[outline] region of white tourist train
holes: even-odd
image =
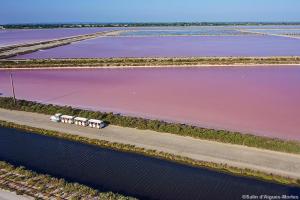
[[[54,122],[60,122],[64,123],[73,124],[81,126],[96,128],[100,129],[105,127],[105,123],[103,121],[95,119],[89,119],[81,117],[78,117],[66,115],[62,115],[61,113],[58,113],[50,117],[50,120]]]

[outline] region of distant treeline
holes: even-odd
[[[34,112],[52,115],[56,113],[61,113],[69,115],[74,115],[88,118],[92,118],[104,120],[106,123],[126,127],[141,129],[146,130],[144,129],[175,134],[185,136],[190,136],[196,138],[211,140],[226,143],[236,144],[278,151],[300,154],[300,142],[283,140],[238,133],[230,131],[209,129],[185,124],[173,123],[163,122],[165,121],[147,119],[136,117],[124,116],[119,114],[109,113],[79,109],[68,106],[60,106],[29,101],[23,100],[17,100],[16,105],[11,98],[5,97],[0,97],[0,106],[1,108]]]
[[[0,26],[7,29],[27,29],[48,28],[72,28],[93,27],[143,27],[164,26],[240,26],[245,25],[249,26],[264,25],[300,25],[300,22],[173,22],[169,23],[167,22],[164,22],[160,23],[68,23],[40,24],[4,24]]]

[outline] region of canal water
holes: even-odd
[[[84,144],[29,133],[25,133],[19,130],[4,128],[0,128],[0,160],[7,161],[16,165],[22,165],[35,171],[49,174],[56,177],[85,184],[104,191],[112,191],[145,199],[168,199],[172,200],[199,199],[241,199],[242,195],[300,195],[300,188],[291,187],[242,177],[238,177],[206,169],[197,168],[171,162],[130,153],[125,153]]]

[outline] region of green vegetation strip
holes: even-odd
[[[0,64],[1,68],[34,68],[51,67],[55,68],[64,67],[79,67],[88,66],[92,67],[95,66],[99,67],[116,66],[165,66],[202,65],[227,65],[268,64],[300,64],[300,56],[294,57],[208,57],[174,58],[107,58],[99,59],[101,58],[93,59],[53,59],[31,60],[0,60]]]
[[[16,167],[4,161],[0,161],[0,189],[7,190],[12,192],[16,192],[17,195],[26,195],[32,197],[36,199],[69,199],[73,200],[86,199],[96,199],[125,200],[130,200],[136,199],[131,197],[126,197],[122,195],[110,192],[101,192],[92,188],[76,183],[71,183],[67,182],[63,179],[59,179],[52,177],[48,175],[40,174],[27,169],[23,167]]]
[[[60,106],[48,104],[48,105],[30,101],[22,100],[17,100],[16,104],[14,104],[11,98],[5,97],[0,97],[0,108],[23,111],[40,113],[45,114],[52,115],[56,113],[62,113],[64,114],[104,120],[109,124],[117,125],[118,126],[135,128],[143,130],[151,130],[159,132],[163,132],[185,136],[190,136],[196,138],[221,142],[226,143],[242,145],[264,149],[297,154],[300,154],[300,142],[283,140],[257,136],[235,132],[202,128],[195,126],[183,124],[163,122],[163,121],[146,119],[142,118],[118,115],[118,114],[100,112],[73,108],[68,106]]]
[[[243,169],[235,167],[229,166],[226,164],[221,164],[196,160],[185,157],[159,151],[138,147],[134,145],[124,144],[95,139],[92,139],[80,136],[63,133],[42,129],[21,125],[16,124],[10,122],[0,121],[0,127],[11,128],[20,130],[29,133],[33,133],[68,140],[96,146],[103,148],[107,148],[119,151],[133,153],[141,154],[147,156],[158,158],[188,165],[198,167],[202,167],[235,175],[249,177],[257,179],[262,180],[273,182],[281,184],[292,185],[300,187],[300,179],[294,179],[290,178],[258,171],[250,169]]]

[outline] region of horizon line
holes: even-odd
[[[116,24],[114,25],[121,24],[125,25],[128,24],[300,24],[300,21],[189,21],[191,22],[185,21],[168,21],[170,22],[164,21],[166,22],[163,21],[159,22],[30,22],[10,23],[0,23],[0,25],[97,25]]]

